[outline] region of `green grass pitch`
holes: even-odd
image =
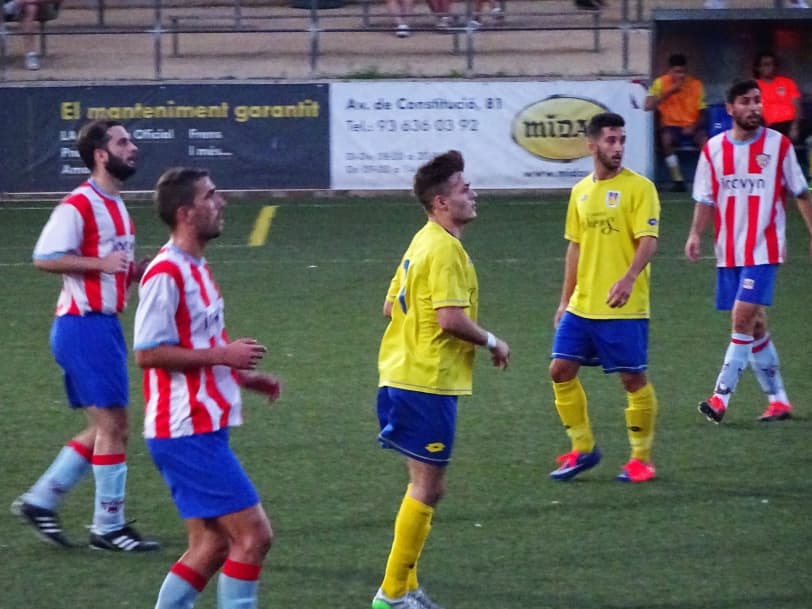
[[[712,387],[730,333],[727,315],[712,310],[713,264],[709,258],[693,266],[681,254],[693,207],[687,198],[664,197],[659,251],[653,266],[650,372],[661,406],[654,452],[659,479],[636,487],[613,481],[628,453],[623,417],[625,401],[618,378],[589,368],[582,373],[596,435],[605,455],[601,466],[570,483],[553,483],[546,476],[568,444],[554,409],[546,369],[562,275],[564,196],[541,193],[537,198],[480,197],[479,219],[466,230],[463,241],[479,270],[481,322],[512,344],[513,362],[505,373],[492,369],[483,353],[477,360],[474,397],[461,400],[457,443],[447,497],[439,507],[421,565],[421,583],[448,609],[804,609],[812,606],[810,499],[812,408],[809,308],[812,280],[805,230],[794,206],[790,211],[790,259],[780,272],[771,324],[796,418],[788,423],[762,424],[754,420],[766,404],[748,371],[721,427],[706,422],[695,409]],[[262,368],[278,372],[285,383],[282,399],[271,408],[255,396],[246,396],[246,425],[232,433],[233,445],[262,495],[278,535],[262,576],[261,607],[365,609],[380,581],[405,480],[402,459],[375,446],[376,349],[385,324],[380,311],[389,278],[413,233],[425,221],[418,204],[405,198],[272,199],[278,207],[265,246],[246,245],[264,201],[233,199],[227,211],[225,233],[206,252],[225,299],[230,336],[255,336],[271,349]],[[6,506],[32,483],[82,421],[66,407],[59,372],[48,350],[48,333],[60,279],[35,271],[29,256],[50,206],[16,203],[0,208],[3,242],[0,253],[3,361],[0,365],[0,436],[3,440],[0,494],[0,548],[4,557],[0,609],[151,609],[166,571],[186,546],[182,524],[140,438],[142,401],[139,374],[132,368],[132,421],[127,516],[165,545],[161,553],[139,556],[102,554],[82,547],[66,552],[43,544],[9,514]],[[61,512],[68,537],[84,544],[91,515],[92,480],[85,480],[67,499]],[[148,204],[131,203],[141,254],[154,252],[167,236]],[[199,599],[198,609],[215,608],[214,582]],[[130,342],[135,298],[122,320]]]

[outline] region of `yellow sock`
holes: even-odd
[[[433,508],[411,497],[407,489],[395,521],[393,544],[387,562],[384,580],[381,587],[385,595],[390,598],[399,598],[409,591],[410,573],[415,567],[428,535],[433,512]],[[417,576],[415,571],[413,578],[415,584]]]
[[[586,395],[578,378],[559,383],[553,383],[553,388],[556,408],[572,444],[572,449],[581,452],[591,452],[595,444],[587,412],[587,402]]]
[[[420,554],[422,554],[422,548],[413,566],[408,572],[407,585],[407,590],[410,591],[416,590],[419,586],[417,571],[418,563],[420,558]],[[430,519],[426,524],[426,530],[424,534],[424,539],[428,538],[431,528]]]
[[[654,435],[654,426],[658,405],[653,386],[649,383],[636,392],[627,393],[628,405],[625,414],[628,435],[631,448],[631,457],[645,461],[650,461],[650,456]]]

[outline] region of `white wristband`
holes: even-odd
[[[492,349],[496,346],[497,342],[496,338],[493,333],[489,332],[487,332],[486,344],[484,345],[490,350]]]

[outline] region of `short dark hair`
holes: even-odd
[[[779,59],[773,52],[769,51],[762,51],[757,54],[754,59],[753,66],[753,77],[757,79],[760,75],[759,72],[759,68],[761,63],[763,59],[767,58],[771,58],[773,62],[776,69],[777,70],[779,66]]]
[[[445,153],[436,156],[419,168],[414,176],[413,189],[415,194],[428,213],[432,211],[432,200],[439,194],[446,194],[451,190],[448,181],[455,173],[464,171],[464,160],[462,154],[456,150],[450,150]]]
[[[668,63],[669,67],[683,67],[687,65],[687,59],[685,55],[680,53],[674,53],[669,56]]]
[[[86,167],[92,171],[95,169],[95,159],[94,154],[97,149],[104,148],[111,138],[108,130],[115,126],[122,126],[122,123],[114,120],[102,119],[104,120],[94,120],[82,126],[77,136],[76,143],[76,147]]]
[[[197,181],[210,175],[208,169],[185,167],[175,167],[167,170],[161,175],[156,184],[153,200],[159,215],[163,222],[168,225],[173,231],[177,223],[177,212],[180,208],[193,206],[195,195],[195,185]]]
[[[733,104],[736,98],[749,92],[754,89],[759,89],[758,84],[754,79],[750,79],[746,80],[741,80],[733,83],[731,87],[728,89],[725,100],[728,103]]]
[[[611,112],[605,112],[594,115],[589,121],[586,128],[586,134],[588,138],[593,139],[598,138],[602,133],[603,128],[619,128],[625,126],[625,120],[621,115]]]

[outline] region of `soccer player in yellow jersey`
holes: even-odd
[[[471,394],[474,352],[477,345],[487,347],[495,366],[506,369],[510,355],[509,345],[477,324],[478,287],[475,269],[460,240],[464,227],[476,217],[476,194],[463,176],[464,162],[461,153],[452,150],[436,157],[418,169],[414,179],[414,191],[429,217],[426,225],[415,234],[392,279],[382,310],[390,320],[381,343],[379,355],[379,388],[377,410],[381,430],[378,439],[382,447],[397,450],[406,458],[410,481],[395,521],[393,541],[382,583],[372,602],[372,609],[438,609],[418,585],[417,563],[430,529],[433,510],[445,491],[446,467],[451,457],[455,431],[457,396]]]
[[[660,206],[657,192],[651,181],[622,166],[625,143],[625,121],[620,115],[606,112],[592,117],[586,128],[589,147],[593,157],[594,171],[573,187],[567,211],[565,238],[570,242],[566,252],[561,300],[554,318],[556,328],[549,371],[553,384],[556,408],[571,441],[572,451],[557,457],[559,467],[549,475],[555,480],[568,480],[599,463],[602,455],[595,443],[587,412],[587,397],[577,376],[581,365],[601,365],[605,373],[618,372],[627,394],[626,421],[632,456],[617,479],[626,482],[645,482],[655,477],[655,469],[650,456],[657,405],[655,393],[646,376],[649,308],[649,263],[657,248]]]

